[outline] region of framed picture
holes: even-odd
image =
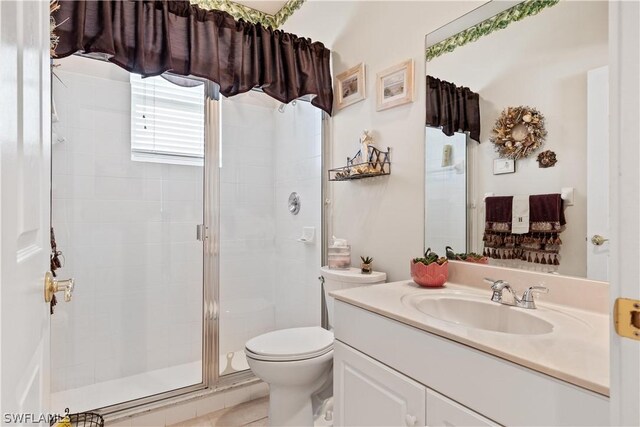
[[[364,63],[361,63],[341,73],[336,76],[336,82],[337,108],[341,109],[365,99],[366,95],[365,90],[365,67]]]
[[[497,158],[499,159],[494,159],[493,166],[493,174],[496,175],[515,173],[515,160],[513,159]]]
[[[376,85],[377,89],[377,111],[384,110],[408,103],[413,102],[414,98],[414,61],[411,59],[378,73]]]

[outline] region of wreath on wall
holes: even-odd
[[[547,134],[544,124],[546,119],[537,109],[526,106],[521,106],[517,107],[509,107],[505,109],[497,120],[493,128],[490,140],[495,146],[496,150],[502,158],[508,158],[516,160],[527,157],[543,145]]]

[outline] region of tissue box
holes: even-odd
[[[351,249],[350,244],[346,246],[328,246],[328,267],[331,269],[349,269],[351,266]]]

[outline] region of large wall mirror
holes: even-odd
[[[609,230],[608,67],[608,6],[606,1],[551,1],[514,2],[492,1],[426,36],[427,112],[425,135],[425,246],[443,254],[447,245],[457,253],[477,253],[489,264],[608,281]]]

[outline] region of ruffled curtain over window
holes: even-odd
[[[427,76],[426,125],[437,127],[442,127],[442,132],[449,136],[453,135],[456,131],[468,131],[471,138],[480,143],[480,119],[479,94],[472,92],[468,87],[458,87],[454,84],[431,76]]]
[[[331,114],[333,99],[330,66],[330,52],[322,43],[258,25],[236,20],[226,12],[202,9],[185,1],[142,1],[122,0],[90,1],[60,0],[60,9],[54,12],[54,18],[60,25],[55,31],[60,40],[55,53],[58,58],[66,57],[78,51],[89,53],[96,52],[107,54],[110,61],[131,72],[147,76],[159,75],[166,71],[181,75],[192,75],[205,78],[219,84],[221,93],[228,97],[259,87],[267,94],[281,102],[287,103],[302,96],[313,95],[312,104]]]

